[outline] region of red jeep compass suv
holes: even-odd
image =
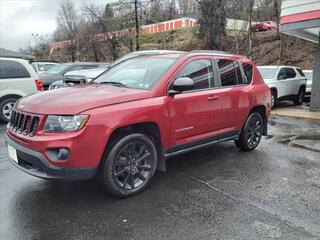
[[[6,140],[11,162],[20,169],[30,174],[41,178],[57,180],[77,180],[98,177],[110,193],[122,197],[131,195],[143,190],[153,177],[156,169],[164,171],[166,158],[180,154],[218,142],[234,140],[237,147],[245,151],[254,150],[258,145],[262,136],[267,134],[267,123],[270,113],[270,90],[263,80],[254,63],[245,57],[222,52],[197,51],[189,53],[168,53],[145,56],[138,56],[114,66],[99,77],[92,83],[40,93],[23,98],[16,103],[7,130]]]

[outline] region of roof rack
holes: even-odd
[[[236,54],[229,52],[224,51],[212,50],[194,50],[189,53],[212,53],[223,54],[236,55]]]

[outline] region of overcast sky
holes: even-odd
[[[31,35],[32,33],[36,33],[40,35],[44,35],[52,33],[56,27],[56,18],[59,7],[62,0],[0,0],[0,48],[4,48],[12,50],[17,50],[20,48],[24,48],[35,43]],[[103,6],[107,3],[115,0],[71,0],[79,10],[84,3],[94,3],[97,5]]]

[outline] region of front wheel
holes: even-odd
[[[262,118],[260,114],[256,112],[252,113],[251,113],[247,119],[245,124],[241,132],[240,136],[238,140],[234,140],[237,147],[244,151],[251,151],[255,149],[259,144],[261,140],[263,132],[263,122]]]
[[[118,197],[126,197],[142,191],[150,182],[155,172],[157,164],[157,150],[152,140],[144,134],[138,133],[134,133],[122,137],[114,144],[111,150],[103,160],[100,176],[103,183],[110,193]]]

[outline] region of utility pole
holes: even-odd
[[[134,0],[134,4],[135,18],[135,23],[136,39],[136,51],[139,51],[140,46],[139,39],[139,25],[138,10],[138,0]]]
[[[39,35],[35,33],[32,33],[31,35],[34,39],[34,48],[36,51],[36,44],[37,38]]]

